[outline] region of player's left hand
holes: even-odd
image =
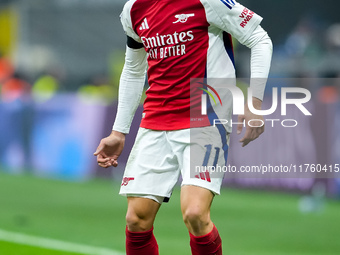
[[[241,134],[243,127],[243,123],[245,122],[246,127],[246,131],[244,137],[238,142],[242,143],[242,147],[244,147],[250,143],[252,141],[258,138],[264,131],[264,120],[263,116],[257,115],[251,112],[248,107],[248,104],[245,105],[245,110],[244,115],[239,115],[238,118],[237,134]],[[262,105],[262,101],[254,97],[253,98],[253,105],[255,109],[260,110]],[[250,120],[255,120],[251,122],[251,126],[247,125]]]

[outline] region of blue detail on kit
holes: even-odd
[[[225,164],[227,164],[228,153],[228,149],[227,136],[228,134],[225,128],[225,127],[221,124],[216,125],[216,126],[220,134],[224,153]],[[209,97],[207,97],[207,113],[210,124],[213,125],[214,121],[215,120],[219,119],[217,115],[214,110]],[[206,66],[205,73],[205,80],[207,77],[207,68]],[[207,93],[203,91],[204,95],[205,94]]]
[[[219,0],[224,4],[230,9],[231,9],[237,4],[232,0]]]
[[[222,124],[217,124],[216,127],[218,130],[220,134],[223,147],[222,148],[224,152],[225,163],[227,164],[228,153],[228,149],[227,136],[228,134],[225,128]],[[217,115],[214,111],[210,101],[210,98],[208,98],[207,102],[208,114],[208,118],[211,124],[211,126],[214,122],[214,120],[219,119]]]
[[[232,39],[230,35],[226,32],[223,32],[223,38],[224,44],[226,51],[234,66],[235,69],[235,62],[233,48]]]
[[[208,166],[208,164],[211,152],[212,146],[213,145],[205,145],[206,149],[207,149],[206,152],[204,160],[202,166]]]

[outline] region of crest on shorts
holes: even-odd
[[[121,187],[122,186],[127,186],[128,185],[130,181],[134,180],[134,178],[132,177],[124,177],[122,181]]]

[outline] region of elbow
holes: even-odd
[[[146,69],[131,68],[124,66],[121,76],[122,77],[132,79],[145,79],[146,73]]]
[[[269,49],[270,49],[272,53],[273,49],[273,44],[271,39],[266,31],[264,31],[264,34],[260,41],[256,44],[261,44],[267,46],[268,48]]]
[[[123,68],[122,74],[129,76],[127,77],[131,77],[138,78],[145,77],[146,73],[146,67],[144,65],[140,64],[128,64],[126,62]]]
[[[130,69],[127,69],[123,70],[123,73],[129,77],[137,78],[141,78],[145,77],[146,73],[146,70]]]
[[[266,41],[267,47],[271,50],[269,51],[273,52],[273,43],[270,37],[267,35],[267,36],[268,37]]]
[[[251,47],[252,51],[254,49],[259,49],[264,50],[271,53],[269,54],[272,54],[273,50],[273,44],[271,39],[268,35],[267,32],[256,44]]]

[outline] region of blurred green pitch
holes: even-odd
[[[119,184],[104,180],[96,180],[80,183],[75,183],[53,180],[42,179],[26,175],[10,175],[0,172],[0,229],[13,232],[91,246],[108,248],[120,252],[124,252],[124,241],[126,199],[118,195]],[[222,237],[224,254],[237,255],[333,255],[340,254],[340,203],[336,201],[327,201],[324,213],[302,214],[298,211],[299,196],[255,191],[223,190],[221,196],[215,198],[212,213],[212,217]],[[161,255],[190,254],[188,233],[182,221],[179,203],[179,189],[176,189],[169,203],[162,206],[155,223],[155,232],[159,245]],[[24,255],[28,254],[43,255],[77,254],[0,241],[0,255]]]

